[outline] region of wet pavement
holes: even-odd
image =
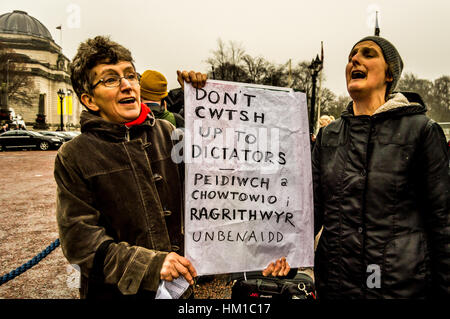
[[[1,276],[22,265],[51,244],[58,236],[55,213],[56,185],[53,176],[53,170],[56,151],[16,151],[0,153],[0,251],[0,272]],[[39,263],[19,276],[0,286],[0,298],[70,298],[78,298],[78,288],[69,288],[67,282],[74,271],[63,255],[60,247],[58,247]]]

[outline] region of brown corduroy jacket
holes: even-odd
[[[148,118],[143,124],[128,128],[124,125],[115,124],[104,120],[100,117],[84,111],[81,116],[82,134],[62,146],[59,150],[56,158],[54,175],[57,185],[57,219],[61,245],[64,254],[70,263],[79,265],[81,272],[80,298],[86,298],[89,287],[89,276],[98,247],[107,240],[114,241],[107,249],[103,265],[104,285],[93,297],[136,295],[156,291],[160,280],[160,272],[164,258],[172,250],[183,256],[183,215],[182,175],[177,164],[171,158],[171,152],[175,142],[171,140],[171,133],[175,128],[168,122]]]

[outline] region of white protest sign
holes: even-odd
[[[292,268],[312,266],[314,253],[313,218],[313,206],[310,145],[306,100],[305,94],[288,89],[229,82],[208,80],[205,88],[197,89],[185,84],[185,113],[184,158],[186,165],[185,196],[186,201],[185,220],[185,253],[200,275],[262,270],[271,262],[285,255]]]

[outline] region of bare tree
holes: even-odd
[[[439,122],[446,122],[450,121],[450,95],[449,91],[450,83],[450,76],[443,76],[437,79],[433,82],[426,79],[421,79],[411,73],[407,73],[400,79],[397,91],[406,91],[418,93],[422,98],[428,110],[427,116]]]
[[[337,97],[336,96],[330,89],[326,88],[322,88],[321,91],[320,101],[321,111],[321,115],[325,114],[329,115],[333,115],[336,119],[340,115],[341,111],[335,110]]]
[[[245,51],[240,44],[230,41],[228,46],[220,39],[218,39],[218,48],[211,53],[213,53],[213,57],[207,59],[206,61],[214,70],[214,76],[216,79],[232,81],[244,81],[247,79],[247,75],[244,69],[244,62],[243,58],[245,55]]]
[[[246,69],[249,82],[252,83],[258,84],[262,83],[264,77],[267,72],[268,67],[269,63],[263,58],[262,57],[258,57],[254,58],[247,54],[243,57],[243,61],[245,65],[245,69]]]
[[[292,88],[306,93],[309,98],[311,96],[312,84],[312,80],[310,72],[308,68],[309,64],[307,61],[303,61],[301,62],[300,62],[293,68],[292,73],[292,80],[293,78]]]
[[[430,110],[430,115],[436,119],[436,121],[443,122],[450,122],[450,76],[442,76],[434,81],[432,96],[433,96],[433,107],[431,111]]]
[[[336,119],[341,116],[341,114],[347,107],[351,101],[351,98],[347,95],[340,95],[332,102],[329,103],[328,106],[326,110],[326,114],[331,115],[333,115]]]
[[[25,65],[28,57],[16,53],[12,50],[7,48],[3,45],[0,44],[0,82],[2,86],[2,105],[6,104],[6,93],[8,96],[9,105],[12,102],[16,104],[18,103],[26,105],[31,105],[35,96],[33,93],[34,89],[34,83],[30,74]]]
[[[267,66],[265,73],[262,79],[260,84],[267,85],[283,87],[286,87],[288,84],[288,80],[287,76],[286,65],[278,65],[273,63],[269,63]]]

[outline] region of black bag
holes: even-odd
[[[232,275],[233,282],[231,300],[251,300],[255,298],[289,299],[316,299],[313,279],[308,275],[304,273],[298,273],[296,268],[285,277],[265,277],[259,272],[252,272],[244,274],[242,273]]]

